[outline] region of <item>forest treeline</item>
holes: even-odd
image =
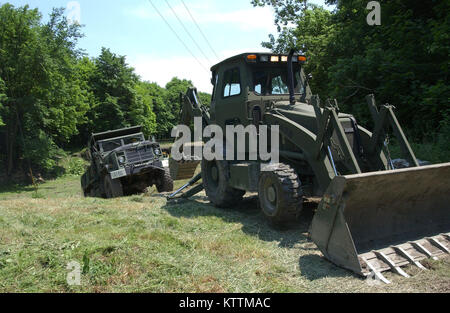
[[[0,176],[19,170],[27,172],[30,167],[43,174],[50,173],[55,169],[58,157],[66,150],[84,147],[90,133],[139,124],[143,125],[146,136],[168,137],[173,126],[178,123],[179,94],[193,84],[189,81],[175,78],[164,87],[142,80],[126,62],[126,58],[104,48],[98,57],[89,57],[76,44],[83,35],[81,26],[67,23],[63,9],[55,9],[45,24],[39,10],[5,4],[0,9]],[[321,99],[336,98],[342,111],[355,114],[360,124],[371,127],[370,114],[364,99],[367,94],[375,94],[378,104],[388,103],[395,106],[398,117],[411,142],[431,144],[440,153],[436,160],[450,161],[450,91],[448,75],[450,48],[450,1],[420,0],[381,0],[381,26],[368,26],[366,19],[369,12],[366,8],[368,0],[327,0],[327,4],[336,5],[332,12],[303,0],[249,0],[256,6],[272,6],[275,10],[275,22],[278,26],[279,34],[271,34],[263,46],[277,52],[287,52],[292,48],[305,52],[308,58],[306,72],[311,74],[310,83],[314,94],[319,94]],[[209,95],[201,94],[202,102],[209,103]]]
[[[17,8],[10,4],[5,4],[0,6],[0,174],[10,176],[18,171],[28,173],[31,166],[34,172],[49,176],[56,170],[57,160],[67,150],[85,147],[91,133],[137,125],[142,125],[146,136],[155,136],[159,138],[169,138],[173,126],[178,124],[180,92],[186,92],[192,81],[173,78],[164,88],[154,83],[143,81],[126,62],[125,56],[117,55],[104,47],[98,57],[89,57],[77,47],[77,41],[83,36],[81,25],[68,23],[63,9],[54,9],[48,22],[44,23],[41,15],[37,9],[31,9],[27,6]],[[210,96],[200,92],[201,102],[209,104]]]
[[[275,11],[275,19],[279,33],[270,35],[269,40],[262,45],[276,52],[287,52],[292,48],[305,52],[308,58],[306,70],[312,77],[310,82],[313,93],[319,95],[321,99],[336,98],[342,111],[354,114],[361,125],[372,126],[372,120],[364,97],[369,94],[375,94],[378,104],[388,103],[395,106],[397,115],[409,138],[412,142],[433,144],[441,152],[440,161],[450,161],[450,92],[449,79],[450,33],[450,1],[428,0],[380,0],[381,18],[381,26],[369,26],[367,22],[369,0],[326,0],[327,4],[335,6],[334,10],[330,11],[312,4],[304,0],[251,0],[254,6],[272,6]]]

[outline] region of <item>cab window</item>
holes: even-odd
[[[287,69],[281,68],[265,68],[260,69],[255,69],[253,73],[253,91],[258,94],[265,95],[281,95],[289,93],[288,81],[287,76]],[[305,86],[302,82],[300,68],[294,72],[294,90],[296,94],[306,94]]]
[[[224,75],[223,90],[223,96],[224,98],[234,96],[241,94],[241,85],[239,68],[236,68],[225,71]]]
[[[109,152],[121,146],[122,144],[120,140],[111,140],[113,141],[109,141],[103,142],[100,144],[102,152],[104,153]]]
[[[123,141],[124,139],[124,144],[126,145],[135,143],[140,142],[144,140],[143,136],[139,134],[139,135],[132,136],[124,138]]]

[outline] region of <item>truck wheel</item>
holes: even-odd
[[[104,188],[106,196],[106,198],[111,198],[122,197],[123,195],[123,188],[121,183],[119,179],[113,180],[108,174],[104,179]]]
[[[98,195],[96,191],[96,188],[94,187],[92,187],[88,195],[90,197],[98,197]]]
[[[157,187],[158,192],[169,192],[173,191],[173,186],[174,186],[172,177],[171,176],[169,169],[164,169],[164,171],[160,180],[159,184],[156,184],[156,189]]]
[[[266,217],[275,225],[281,225],[289,221],[297,218],[302,209],[303,196],[302,192],[301,183],[296,172],[289,166],[285,164],[273,164],[273,171],[263,171],[260,176],[258,189],[259,201],[261,208]]]
[[[96,186],[92,187],[89,193],[89,197],[96,198],[106,198],[106,196],[102,191],[102,190],[99,186]]]
[[[217,161],[219,160],[209,161],[203,158],[201,165],[202,179],[206,194],[211,202],[218,207],[223,208],[232,206],[242,200],[245,191],[233,188],[228,183],[230,178],[228,161]]]

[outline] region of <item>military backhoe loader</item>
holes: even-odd
[[[390,104],[377,106],[373,94],[366,97],[375,126],[373,133],[360,126],[351,114],[341,113],[336,100],[321,101],[318,96],[313,96],[303,69],[306,60],[305,56],[291,52],[288,56],[269,53],[248,53],[237,55],[212,67],[212,83],[214,87],[210,110],[200,103],[195,89],[189,89],[182,102],[182,124],[189,125],[194,117],[201,117],[204,126],[214,124],[224,129],[229,125],[279,126],[279,162],[273,164],[250,158],[249,147],[246,143],[246,160],[234,161],[226,160],[201,160],[201,176],[203,184],[186,193],[189,197],[204,188],[208,199],[217,207],[231,207],[239,201],[246,192],[257,192],[261,209],[267,218],[274,223],[282,223],[296,218],[302,210],[303,198],[316,196],[321,199],[313,219],[310,231],[312,239],[327,258],[336,264],[364,276],[373,274],[387,282],[381,273],[388,269],[407,277],[401,266],[411,264],[421,267],[420,260],[450,252],[450,163],[420,167]],[[386,145],[388,134],[395,135],[405,158],[414,167],[395,170]],[[201,179],[199,174],[172,197]],[[187,162],[176,167],[181,170],[192,165]]]

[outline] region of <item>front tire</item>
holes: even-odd
[[[230,207],[240,202],[245,193],[245,191],[233,188],[234,187],[229,186],[228,182],[230,178],[229,169],[229,165],[227,161],[221,161],[217,160],[209,161],[203,158],[201,165],[202,179],[206,194],[208,198],[216,207],[223,208]]]
[[[289,221],[296,219],[300,214],[302,209],[303,197],[301,183],[295,170],[285,164],[274,164],[271,171],[265,171],[261,173],[258,189],[259,199],[260,206],[265,216],[275,225],[281,226]]]
[[[164,169],[164,171],[161,178],[160,177],[160,181],[156,186],[157,189],[159,193],[165,192],[169,192],[173,191],[174,184],[169,169]]]
[[[120,179],[114,179],[116,180],[111,179],[110,175],[106,175],[104,179],[104,188],[106,196],[107,199],[121,197],[123,196],[123,187],[120,181]]]

